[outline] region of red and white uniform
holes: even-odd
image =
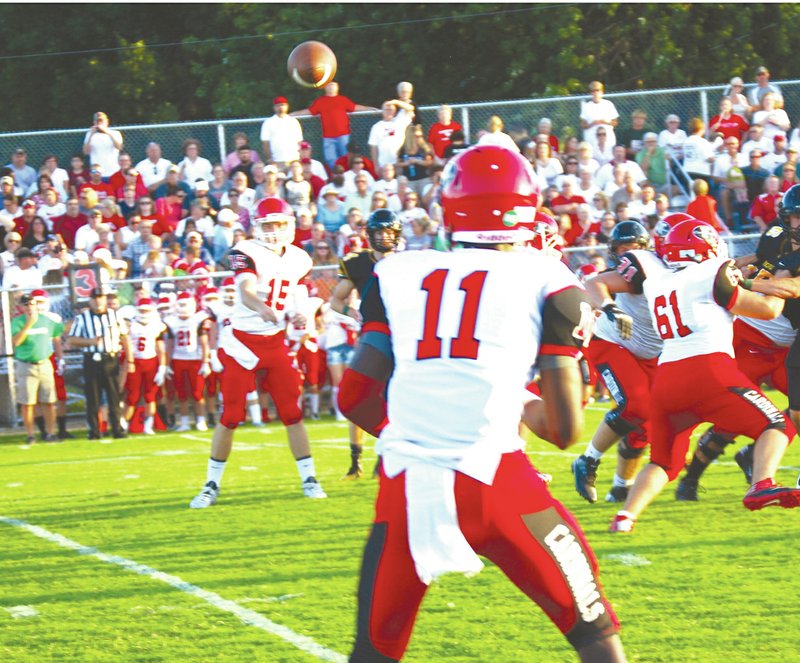
[[[169,316],[164,321],[167,327],[167,336],[173,340],[171,361],[174,374],[173,379],[179,401],[186,401],[190,394],[194,400],[199,402],[203,397],[204,378],[199,374],[204,358],[202,347],[199,340],[201,335],[207,335],[211,323],[207,313],[203,311],[199,311],[185,318],[178,315]]]
[[[217,302],[204,307],[208,313],[212,324],[216,325],[217,335],[217,343],[219,346],[219,336],[224,326],[229,323],[233,311],[233,307],[223,302]],[[221,374],[214,369],[214,364],[212,361],[212,371],[205,379],[205,387],[206,395],[215,397],[221,388]],[[216,348],[211,348],[212,353]]]
[[[543,481],[524,455],[524,441],[519,437],[520,401],[530,368],[540,355],[578,355],[593,314],[578,279],[557,258],[537,254],[465,249],[447,253],[421,251],[394,254],[376,264],[377,285],[366,293],[362,309],[365,320],[362,333],[381,331],[390,334],[395,369],[388,386],[388,422],[375,446],[382,459],[375,523],[363,563],[374,570],[362,576],[361,594],[373,597],[368,610],[361,615],[370,625],[362,630],[382,655],[399,660],[408,641],[415,616],[430,579],[448,571],[478,571],[482,565],[474,553],[486,555],[546,612],[571,642],[580,633],[615,633],[618,623],[595,578],[596,562],[577,524],[565,508],[550,495]],[[580,597],[573,593],[563,564],[568,556],[591,586]],[[580,308],[585,310],[584,320],[569,319]]]
[[[305,327],[299,328],[290,323],[287,327],[286,336],[291,352],[295,357],[298,368],[306,383],[313,386],[319,383],[320,347],[319,349],[316,321],[316,317],[325,301],[318,297],[310,297],[305,306],[300,312],[304,314],[306,321]],[[307,339],[301,343],[302,338],[308,334]]]
[[[308,289],[298,284],[310,271],[313,262],[307,252],[289,244],[280,255],[253,240],[243,240],[229,255],[229,263],[235,274],[237,285],[245,281],[254,281],[259,295],[276,314],[280,322],[276,324],[266,322],[254,311],[239,301],[235,304],[229,324],[224,326],[219,337],[219,358],[225,369],[222,374],[223,413],[219,421],[228,428],[234,428],[245,420],[245,394],[255,389],[255,371],[265,369],[267,373],[264,385],[274,400],[279,417],[285,425],[293,425],[303,419],[299,401],[302,385],[285,343],[284,319],[303,307],[308,298]]]
[[[738,295],[737,280],[730,259],[712,258],[698,264],[692,264],[678,271],[667,271],[644,281],[644,289],[656,328],[665,342],[653,386],[651,413],[652,436],[651,461],[664,469],[672,481],[683,468],[692,430],[701,422],[712,422],[722,434],[743,435],[756,440],[768,427],[786,430],[791,440],[794,430],[783,414],[740,369],[734,361],[732,308]]]
[[[126,378],[127,404],[133,406],[137,405],[141,396],[145,403],[155,402],[159,389],[155,382],[155,377],[158,370],[157,341],[164,340],[168,328],[154,313],[146,318],[136,317],[129,322],[129,335],[132,348],[135,367],[135,371],[128,374]]]

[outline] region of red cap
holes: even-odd
[[[178,301],[182,300],[193,299],[192,295],[191,293],[187,291],[182,291],[177,297]]]
[[[46,291],[42,289],[34,289],[29,295],[34,299],[47,299],[48,295]]]
[[[153,300],[149,297],[141,297],[135,306],[143,308],[146,307],[153,307]],[[164,298],[166,303],[169,301]]]
[[[273,101],[273,105],[282,104],[288,104],[288,101],[286,97],[282,96],[277,96]]]
[[[307,141],[304,141],[300,142],[299,147],[301,149],[311,149],[311,144]]]
[[[786,135],[782,133],[779,133],[774,136],[773,141],[776,142],[781,141],[785,141],[786,139]]]
[[[211,287],[206,288],[204,294],[203,292],[203,296],[213,295],[217,295],[219,290],[215,287],[211,286]]]
[[[208,269],[206,264],[202,261],[198,261],[194,263],[189,268],[189,273],[194,274],[202,271],[208,274]]]
[[[226,277],[221,284],[223,288],[230,287],[235,287],[235,281],[233,277]]]
[[[179,270],[187,271],[189,268],[188,262],[182,258],[178,258],[174,260],[171,266],[173,270]]]

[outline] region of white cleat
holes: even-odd
[[[191,502],[189,506],[193,509],[201,509],[209,507],[215,504],[219,495],[220,490],[214,482],[212,481],[206,483],[201,491]]]
[[[151,427],[144,427],[143,430],[143,434],[148,435],[155,435],[155,430]]]
[[[208,427],[207,423],[205,419],[199,419],[196,423],[196,430],[201,432],[205,432],[208,431]]]
[[[175,430],[175,432],[187,432],[191,431],[191,426],[188,424],[180,424]]]
[[[328,497],[315,477],[310,477],[305,480],[302,487],[304,496],[313,499],[323,499]]]

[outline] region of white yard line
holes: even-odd
[[[126,570],[164,583],[184,593],[200,599],[220,610],[232,614],[248,625],[253,626],[282,639],[304,652],[324,661],[336,663],[346,663],[347,659],[344,655],[324,647],[309,637],[296,633],[287,627],[277,623],[258,613],[220,595],[187,582],[179,577],[162,572],[152,567],[122,557],[101,552],[93,547],[85,546],[59,534],[14,518],[0,517],[0,523],[24,530],[37,537],[85,556],[91,557]]]

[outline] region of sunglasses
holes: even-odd
[[[318,250],[329,250],[329,247],[328,247],[324,245],[320,245],[315,248]]]
[[[566,165],[578,165],[578,162],[576,161],[568,161],[567,160]]]

